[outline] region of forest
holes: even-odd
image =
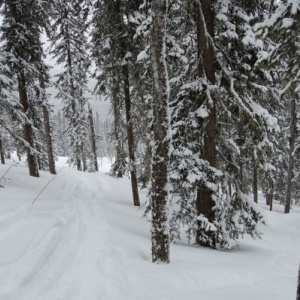
[[[170,262],[170,244],[179,242],[183,235],[197,245],[213,249],[235,249],[245,234],[255,238],[261,236],[257,225],[266,221],[257,203],[259,194],[272,211],[274,201],[280,204],[285,214],[289,214],[293,206],[299,205],[299,176],[300,116],[298,111],[300,87],[300,0],[255,0],[251,1],[233,0],[64,0],[42,1],[21,0],[17,1],[1,0],[0,111],[0,152],[3,165],[14,151],[20,158],[25,156],[30,176],[39,177],[41,171],[48,171],[54,175],[58,172],[55,163],[57,156],[67,156],[70,165],[82,172],[97,172],[99,168],[97,157],[111,157],[113,161],[109,174],[118,178],[129,176],[132,193],[132,204],[137,207],[141,205],[139,189],[149,189],[144,213],[151,221],[152,262]],[[111,103],[110,118],[102,119],[90,108],[95,95]],[[61,72],[52,76],[50,61],[59,66]],[[54,97],[60,108],[50,105],[49,98]],[[50,95],[47,91],[50,86],[57,90],[56,95]],[[97,82],[91,91],[89,84],[91,77]]]

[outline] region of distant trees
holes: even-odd
[[[88,125],[86,117],[87,115],[87,101],[86,94],[87,74],[89,66],[89,62],[85,46],[87,43],[87,15],[84,6],[85,3],[81,1],[73,1],[72,4],[68,1],[62,0],[56,0],[53,6],[53,19],[51,40],[52,54],[55,59],[62,65],[63,71],[58,75],[57,84],[59,91],[56,98],[63,99],[65,116],[68,122],[68,126],[66,129],[68,133],[71,151],[70,156],[70,162],[76,166],[78,170],[87,170],[87,158],[88,154],[86,146],[88,143]]]

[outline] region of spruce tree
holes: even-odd
[[[7,61],[8,73],[10,78],[16,81],[22,115],[17,113],[22,121],[23,131],[23,137],[19,139],[26,147],[29,172],[31,176],[39,177],[37,158],[38,152],[35,148],[35,142],[34,134],[35,129],[33,123],[33,116],[29,110],[35,105],[29,98],[29,89],[35,86],[39,76],[39,71],[43,64],[41,58],[43,57],[40,37],[42,28],[46,26],[48,7],[47,2],[35,2],[23,0],[25,1],[2,1],[2,10],[3,22],[1,27],[2,35],[2,48],[5,53],[10,53],[11,59]]]
[[[58,0],[53,2],[53,12],[52,17],[53,19],[51,41],[51,53],[58,63],[62,65],[63,71],[59,74],[56,83],[59,90],[57,98],[62,99],[64,106],[64,113],[68,123],[67,131],[70,138],[70,146],[72,150],[70,154],[70,163],[76,165],[78,170],[86,170],[87,166],[86,162],[88,149],[85,148],[88,143],[88,124],[86,119],[87,99],[85,94],[87,90],[87,74],[89,66],[89,62],[87,52],[85,49],[87,44],[87,16],[85,2],[77,1],[70,2],[65,0]]]
[[[290,112],[289,116],[282,117],[283,121],[283,128],[287,126],[290,130],[286,136],[284,144],[289,144],[285,151],[287,159],[287,169],[282,171],[287,174],[285,181],[286,183],[286,192],[284,196],[285,200],[285,207],[284,212],[289,214],[292,198],[294,172],[294,167],[296,150],[299,146],[298,142],[298,134],[299,120],[297,111],[299,106],[299,75],[298,71],[299,63],[299,33],[300,25],[299,21],[300,13],[298,1],[293,2],[289,2],[276,3],[270,13],[268,19],[256,25],[256,33],[259,38],[258,41],[264,45],[261,50],[260,55],[260,65],[276,84],[277,96],[281,102],[285,103],[284,107],[289,107]],[[289,124],[285,124],[286,120],[289,120]],[[285,112],[284,108],[281,112]]]
[[[98,70],[101,75],[98,76],[98,91],[104,95],[110,94],[112,102],[115,124],[115,131],[117,147],[116,150],[116,160],[112,168],[114,174],[121,176],[124,169],[124,154],[119,139],[120,124],[122,117],[121,113],[122,111],[121,107],[124,107],[128,150],[128,167],[130,174],[132,188],[133,200],[135,207],[140,205],[137,180],[135,156],[135,151],[136,145],[134,137],[132,114],[132,106],[131,81],[135,48],[133,37],[135,30],[130,21],[131,15],[138,10],[141,1],[137,0],[131,1],[108,1],[96,1],[95,6],[93,20],[94,27],[93,34],[93,55],[95,59]],[[113,25],[110,23],[112,18],[116,19]]]

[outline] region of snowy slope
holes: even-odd
[[[265,212],[269,225],[260,229],[264,232],[263,240],[253,240],[246,238],[241,243],[240,248],[230,252],[214,251],[184,244],[172,246],[171,253],[171,263],[158,265],[151,263],[150,252],[150,224],[142,217],[144,208],[135,208],[131,202],[130,184],[128,179],[114,179],[105,174],[108,169],[109,161],[104,161],[100,173],[86,173],[78,172],[66,165],[64,160],[60,159],[58,166],[59,173],[32,205],[35,198],[54,176],[41,171],[41,178],[28,177],[28,170],[22,163],[16,167],[11,168],[6,176],[7,180],[0,182],[6,187],[0,189],[0,300],[60,300],[161,299],[179,300],[183,299],[224,300],[295,300],[297,270],[300,258],[300,208],[294,208],[291,214],[285,215],[279,212]],[[5,166],[0,165],[0,177],[13,162],[9,160]],[[146,197],[146,191],[141,191],[142,203]],[[277,206],[276,211],[283,211],[282,207]]]

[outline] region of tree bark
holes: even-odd
[[[252,185],[253,199],[255,203],[258,203],[258,179],[257,164],[255,161],[253,164],[253,180]]]
[[[27,159],[29,170],[30,176],[37,177],[39,177],[39,172],[37,163],[35,155],[32,153],[34,148],[33,129],[31,124],[29,123],[25,123],[23,128],[24,132],[24,137],[25,141],[29,144],[26,147],[27,155]],[[21,70],[18,76],[18,85],[19,97],[21,105],[22,105],[23,111],[26,115],[28,113],[29,105],[27,94],[26,81],[25,76]]]
[[[199,78],[205,76],[211,85],[215,83],[215,55],[211,43],[214,36],[214,12],[212,6],[215,0],[196,0],[197,11],[196,16],[198,57],[199,61],[198,70],[198,74]],[[198,98],[202,99],[202,103],[205,101],[209,110],[209,115],[204,130],[204,148],[202,151],[203,158],[208,161],[211,167],[216,167],[216,110],[214,101],[206,98],[206,95],[201,95]],[[206,217],[210,223],[213,223],[215,219],[215,213],[213,209],[215,205],[215,203],[212,197],[212,191],[206,186],[204,182],[201,182],[198,187],[196,203],[197,211],[198,216],[202,215]],[[208,239],[205,243],[201,238],[204,233],[200,223],[198,222],[199,229],[196,232],[196,243],[206,247],[216,248],[216,244],[214,232],[210,230],[205,231],[205,233],[208,237]],[[198,105],[202,105],[200,101]]]
[[[138,187],[136,172],[135,158],[134,143],[134,137],[131,116],[131,103],[129,85],[129,78],[128,65],[124,65],[122,68],[123,73],[124,87],[125,102],[126,118],[127,137],[128,145],[128,152],[130,168],[131,183],[132,189],[133,200],[134,206],[140,206],[140,202],[139,198]]]
[[[0,136],[0,152],[1,160],[1,164],[5,164],[5,158],[3,146],[3,143],[1,135]]]
[[[300,264],[299,266],[298,277],[297,292],[296,300],[300,300]]]
[[[153,139],[154,143],[152,155],[152,186],[150,194],[152,217],[152,262],[170,262],[170,251],[168,215],[168,192],[167,188],[168,180],[169,145],[167,133],[169,124],[168,113],[168,91],[167,72],[165,58],[165,31],[167,8],[167,0],[152,0],[152,8],[154,15],[152,28],[150,36],[150,55],[153,79]]]
[[[95,130],[93,116],[92,108],[89,105],[89,112],[88,116],[90,128],[91,136],[92,159],[93,161],[94,169],[96,172],[100,169],[98,167],[97,154],[96,139]]]
[[[122,138],[120,132],[121,134],[120,126],[121,122],[120,107],[120,100],[118,96],[118,89],[119,89],[118,85],[119,79],[118,75],[112,74],[113,80],[112,102],[113,113],[114,119],[114,134],[116,143],[115,144],[115,148],[116,156],[115,161],[113,165],[113,171],[114,175],[118,178],[122,178],[124,174],[124,171],[122,165],[123,165],[124,157],[124,152]]]
[[[52,135],[52,131],[49,114],[48,110],[45,103],[43,103],[43,112],[44,124],[46,140],[48,161],[49,171],[52,174],[56,174],[55,163],[53,145]],[[40,86],[44,95],[46,95],[46,89],[45,82],[43,74],[40,74]]]
[[[137,178],[136,171],[135,159],[134,138],[132,122],[131,117],[131,100],[129,78],[129,71],[128,64],[124,63],[122,67],[123,87],[125,104],[126,124],[127,136],[128,154],[130,170],[130,174],[132,190],[133,200],[134,206],[140,206],[140,202],[139,198]],[[113,3],[115,3],[114,9],[116,13],[118,25],[117,27],[118,33],[118,39],[120,50],[119,56],[120,55],[119,59],[124,60],[127,50],[127,46],[124,40],[124,35],[128,35],[124,30],[124,26],[123,24],[124,16],[122,12],[121,5],[122,1],[118,0]]]
[[[287,189],[286,193],[285,206],[284,213],[289,213],[290,211],[291,202],[292,190],[293,172],[294,166],[294,152],[295,148],[296,130],[296,101],[294,97],[291,102],[291,119],[290,128],[289,149],[289,155],[287,181]],[[295,97],[295,93],[293,93],[292,96]]]

